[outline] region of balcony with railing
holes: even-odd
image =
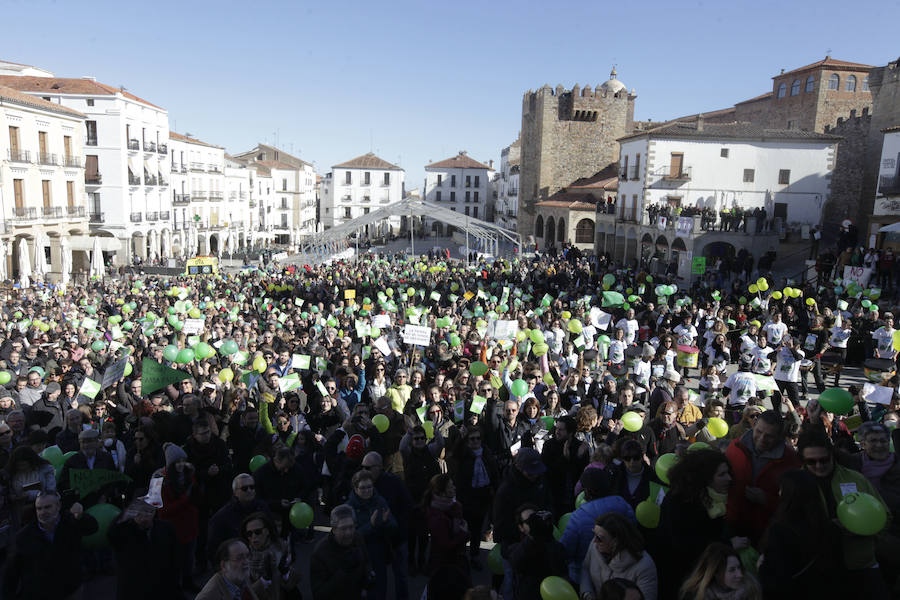
[[[98,142],[96,137],[86,137],[85,141],[85,145],[90,146],[97,146]]]
[[[200,162],[191,162],[190,165],[190,169],[191,171],[200,172],[205,172],[205,164]]]
[[[187,194],[175,194],[173,198],[173,204],[177,206],[180,205],[187,205],[191,200],[191,196]]]
[[[174,173],[179,173],[187,171],[183,165],[175,164],[171,164],[171,172]]]
[[[143,221],[143,214],[140,212],[132,212],[130,215],[130,221],[133,223],[139,223]]]
[[[681,166],[680,169],[677,165],[673,166],[667,165],[658,169],[653,173],[657,181],[663,181],[678,184],[692,180],[692,166]]]
[[[41,213],[43,218],[62,218],[63,214],[63,207],[43,206]]]
[[[344,195],[346,196],[342,196],[341,201],[344,202],[352,202],[352,196],[350,195]]]
[[[145,142],[144,145],[144,152],[147,153],[155,153],[156,151],[156,143],[151,141],[152,142]]]
[[[133,174],[134,173],[129,172],[128,177],[128,181],[130,186],[137,186],[141,185],[141,177]]]
[[[54,166],[58,165],[57,155],[52,153],[40,153],[38,156],[38,163],[42,165],[47,165]]]
[[[242,200],[246,200],[248,197],[248,192],[240,192],[240,199]]]
[[[161,172],[158,177],[158,185],[161,186],[168,186],[168,180],[164,179],[164,178]]]
[[[13,207],[13,221],[24,221],[33,220],[37,218],[37,209],[34,207]]]
[[[880,176],[879,181],[879,193],[884,196],[895,195],[900,195],[900,175],[890,175],[886,176]]]
[[[31,161],[30,151],[20,150],[8,150],[8,157],[11,162],[17,162],[30,163]]]
[[[91,212],[89,215],[89,223],[102,223],[105,221],[104,217],[104,213],[100,212]]]
[[[158,219],[158,212],[154,211],[155,212],[148,212],[147,211],[145,220],[148,222],[156,222]]]
[[[233,229],[239,229],[243,228],[244,221],[240,220],[236,220],[238,221],[232,221],[230,224]]]
[[[102,185],[102,177],[100,173],[93,173],[85,172],[85,185]]]
[[[65,156],[64,159],[64,165],[67,167],[81,168],[83,165],[80,157],[72,156]]]
[[[81,206],[66,206],[66,216],[72,218],[83,218],[85,215],[85,207]]]
[[[159,220],[163,222],[167,222],[170,220],[171,216],[171,212],[169,211],[160,211],[159,214]]]
[[[219,165],[215,164],[208,164],[208,172],[215,173],[221,172],[220,171]]]
[[[155,175],[145,174],[144,177],[144,185],[149,186],[156,186],[158,183],[158,179]]]
[[[209,200],[212,201],[220,201],[222,200],[224,196],[224,192],[220,191],[210,191],[209,194]]]
[[[136,139],[130,139],[127,143],[127,147],[129,151],[139,151],[140,149],[140,141]]]
[[[159,144],[157,148],[157,152],[160,154],[166,155],[167,153],[167,144]]]
[[[194,201],[199,201],[206,200],[208,196],[206,191],[199,190],[191,191],[191,199]]]

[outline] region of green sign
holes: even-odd
[[[703,275],[706,271],[706,257],[693,257],[692,262],[692,274]]]

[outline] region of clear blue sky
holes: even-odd
[[[422,187],[425,164],[466,149],[475,159],[499,161],[500,150],[514,140],[520,127],[522,93],[544,85],[601,84],[615,62],[621,80],[638,93],[635,118],[660,120],[724,107],[770,90],[772,75],[822,59],[828,50],[834,58],[881,66],[899,55],[888,24],[897,23],[900,12],[894,2],[858,5],[830,0],[812,2],[760,1],[675,3],[667,2],[415,2],[211,2],[203,0],[153,1],[138,3],[18,0],[3,2],[4,35],[0,47],[0,58],[47,68],[59,76],[93,76],[105,83],[122,86],[169,111],[171,127],[238,153],[260,141],[275,142],[314,164],[322,175],[333,165],[371,150],[407,169],[407,187]]]

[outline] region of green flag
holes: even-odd
[[[298,374],[295,372],[279,379],[279,386],[282,393],[302,388],[301,382]]]
[[[99,468],[95,469],[70,469],[69,473],[70,483],[71,487],[77,491],[82,498],[93,492],[102,488],[109,484],[121,482],[128,482],[132,481],[130,477],[117,471],[106,469]]]
[[[94,400],[101,389],[101,384],[89,378],[85,378],[81,387],[79,391],[79,394],[91,399]]]
[[[171,384],[181,381],[190,377],[189,373],[171,368],[163,365],[149,358],[144,358],[142,362],[142,394],[150,394]]]
[[[625,299],[621,293],[615,292],[606,291],[602,293],[602,307],[620,306],[624,303]]]

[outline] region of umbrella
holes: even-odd
[[[90,267],[90,277],[101,277],[105,276],[105,268],[100,244],[99,237],[95,237],[92,252]]]
[[[34,242],[33,273],[35,280],[43,281],[45,274],[49,272],[49,267],[46,260],[45,247],[49,244],[49,240],[47,236],[44,232],[39,231],[36,235]]]
[[[61,278],[60,282],[64,287],[69,283],[71,276],[72,266],[72,252],[70,243],[67,237],[63,237],[60,241],[61,259]]]
[[[8,248],[6,242],[0,239],[0,280],[4,280],[8,279],[7,268],[7,264]]]
[[[30,287],[31,266],[30,263],[28,247],[25,238],[21,238],[19,245],[19,278],[21,287],[26,288]]]

